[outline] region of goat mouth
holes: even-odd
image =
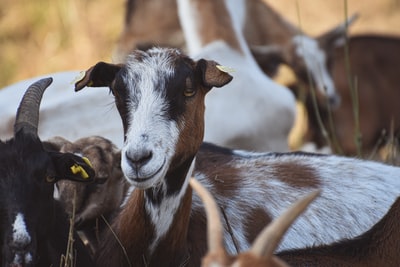
[[[160,167],[150,174],[145,176],[141,176],[139,172],[140,171],[137,171],[135,177],[129,177],[129,179],[133,185],[139,188],[144,189],[151,187],[154,183],[153,180],[158,180],[158,178],[162,175],[159,173],[163,173],[164,168],[166,164],[165,165],[166,161],[165,158],[163,162],[160,166]]]

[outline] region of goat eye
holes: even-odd
[[[54,183],[56,180],[57,179],[53,176],[46,176],[46,182],[50,183]]]
[[[195,89],[194,91],[192,81],[188,76],[185,81],[185,85],[184,96],[189,97],[193,96],[195,93]]]
[[[189,97],[193,96],[195,94],[195,90],[188,88],[184,90],[184,96]]]

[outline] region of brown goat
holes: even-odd
[[[61,137],[55,137],[48,140],[57,150],[64,153],[67,152],[76,154],[87,157],[90,160],[95,171],[95,183],[85,185],[70,181],[59,181],[57,184],[58,194],[56,197],[64,206],[68,214],[72,215],[74,202],[76,212],[75,217],[75,228],[88,239],[92,252],[94,252],[98,242],[98,235],[105,226],[103,218],[110,222],[114,213],[118,211],[123,202],[129,188],[129,184],[123,177],[120,164],[120,150],[109,140],[99,136],[92,136],[79,139],[74,142],[70,142]]]
[[[358,155],[358,148],[354,133],[356,129],[356,121],[358,121],[361,141],[361,156],[371,156],[377,148],[381,147],[388,141],[389,133],[393,130],[397,139],[400,125],[400,109],[398,103],[400,96],[399,86],[400,82],[400,76],[398,72],[400,65],[400,54],[396,52],[400,50],[400,38],[395,37],[371,35],[351,36],[348,41],[348,60],[343,46],[327,52],[330,71],[341,100],[340,107],[330,109],[333,122],[333,130],[329,123],[329,109],[327,109],[326,101],[317,100],[317,104],[321,118],[328,132],[331,143],[331,148],[333,152],[349,155]],[[304,138],[306,142],[315,142],[318,148],[329,144],[321,132],[310,90],[308,87],[305,102],[308,121],[308,128]],[[357,89],[357,101],[353,101],[352,92]],[[356,120],[353,111],[357,110],[359,114]],[[348,69],[346,65],[347,59],[350,64]],[[354,103],[358,102],[358,109]]]

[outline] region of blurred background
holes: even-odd
[[[20,80],[47,73],[68,70],[83,70],[100,60],[112,61],[112,51],[122,29],[124,18],[124,0],[33,0],[1,0],[0,5],[0,87]],[[342,22],[345,16],[345,1],[337,0],[264,0],[274,7],[290,21],[296,25],[300,25],[305,32],[314,35],[319,34]],[[361,16],[351,28],[350,34],[365,32],[400,35],[400,0],[347,0],[347,11],[349,15],[358,12]]]

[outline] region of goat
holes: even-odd
[[[349,37],[347,47],[349,56],[346,56],[345,47],[338,47],[327,51],[329,68],[342,102],[339,107],[328,109],[326,103],[317,98],[317,106],[322,121],[325,125],[329,137],[332,142],[328,143],[321,131],[311,94],[310,89],[306,87],[306,94],[304,102],[307,113],[308,125],[304,138],[306,142],[314,142],[318,148],[329,145],[333,152],[352,156],[358,154],[358,145],[355,139],[356,119],[359,123],[359,129],[361,136],[361,156],[371,156],[377,148],[381,148],[387,141],[389,134],[393,129],[397,139],[400,123],[400,110],[395,99],[400,99],[400,93],[397,89],[400,82],[400,78],[396,70],[400,64],[400,56],[395,52],[400,50],[400,38],[396,37],[373,35],[358,35]],[[352,93],[357,88],[357,101],[353,100]],[[353,113],[355,108],[359,113],[357,120]],[[329,123],[329,116],[332,116],[333,128]],[[346,65],[347,59],[349,63],[348,69]],[[364,53],[367,48],[369,53]],[[394,128],[390,127],[393,122]]]
[[[216,267],[223,266],[235,266],[239,267],[243,266],[278,267],[286,267],[287,265],[273,255],[273,253],[284,234],[293,222],[319,194],[319,191],[311,193],[294,204],[272,223],[264,228],[254,243],[250,251],[234,256],[229,255],[223,245],[223,227],[220,218],[218,207],[210,193],[196,180],[193,177],[189,182],[191,187],[200,197],[204,203],[204,207],[206,211],[207,217],[208,245],[209,250],[202,260],[202,267],[212,266]]]
[[[70,153],[50,152],[44,149],[44,145],[40,140],[37,134],[39,106],[43,93],[53,79],[49,78],[40,80],[30,86],[24,95],[18,108],[14,129],[14,134],[13,138],[4,142],[0,140],[0,235],[1,239],[0,248],[0,258],[1,266],[9,267],[24,266],[59,266],[62,261],[62,255],[65,254],[65,262],[71,261],[71,257],[76,262],[76,266],[94,266],[90,256],[83,245],[75,234],[70,233],[68,218],[60,205],[53,199],[54,183],[62,179],[72,180],[82,182],[93,180],[94,172],[88,164],[82,158]],[[73,241],[73,249],[66,255],[69,240]]]
[[[244,27],[246,5],[245,1],[194,1],[178,0],[178,13],[190,56],[194,58],[211,58],[228,66],[234,68],[237,75],[233,73],[234,79],[222,90],[211,91],[206,98],[205,127],[204,140],[232,148],[238,148],[256,151],[288,151],[288,136],[294,122],[295,114],[295,99],[291,92],[286,88],[274,82],[262,73],[252,56],[242,33],[242,27]],[[229,91],[228,95],[225,91]]]
[[[64,138],[68,140],[74,140],[87,136],[100,135],[110,140],[118,146],[121,146],[123,141],[122,128],[118,113],[114,107],[110,105],[107,89],[102,92],[86,92],[77,98],[73,91],[73,83],[78,77],[82,75],[80,71],[67,71],[48,74],[46,77],[52,77],[53,81],[41,104],[41,119],[39,125],[38,133],[42,140],[46,140],[62,133]],[[24,80],[0,89],[0,112],[2,115],[2,125],[0,125],[0,138],[10,138],[13,134],[13,125],[15,118],[15,108],[18,104],[25,90],[31,83],[44,77],[40,76]],[[95,107],[89,105],[92,101],[99,104]]]
[[[221,86],[230,81],[231,76],[219,70],[214,62],[202,59],[194,61],[177,50],[156,48],[145,52],[136,50],[125,65],[100,62],[88,69],[84,78],[76,83],[77,92],[86,86],[97,87],[108,86],[112,92],[123,124],[125,141],[121,151],[121,167],[125,177],[136,189],[132,192],[124,207],[114,220],[112,228],[118,240],[110,233],[105,234],[98,260],[103,266],[128,265],[128,261],[135,266],[150,266],[160,264],[164,266],[177,266],[186,262],[190,266],[199,266],[201,257],[206,254],[206,219],[201,207],[201,201],[187,186],[189,177],[194,176],[210,191],[224,212],[233,232],[230,236],[227,224],[224,231],[226,246],[229,253],[247,250],[263,227],[280,214],[288,204],[293,202],[302,195],[315,189],[321,190],[321,195],[291,227],[279,247],[277,251],[331,243],[337,240],[354,237],[368,230],[383,216],[400,192],[400,168],[376,162],[344,157],[299,152],[285,153],[257,153],[225,148],[202,142],[204,127],[204,97],[211,87]]]
[[[191,179],[190,184],[203,200],[207,215],[208,227],[208,242],[209,251],[203,259],[203,266],[275,266],[272,262],[282,260],[292,266],[320,266],[324,267],[335,266],[358,266],[362,267],[377,266],[400,266],[400,258],[398,254],[400,243],[398,221],[400,210],[400,197],[396,200],[384,217],[369,230],[361,235],[353,238],[339,241],[331,244],[281,252],[276,255],[279,259],[271,256],[283,234],[293,221],[287,220],[283,214],[279,219],[284,221],[274,222],[274,226],[271,225],[264,229],[262,234],[260,234],[250,251],[234,256],[229,255],[223,246],[222,239],[222,227],[217,205],[208,191],[195,179]],[[292,216],[291,219],[295,219],[311,200],[316,197],[318,192],[316,192],[303,199],[303,209],[292,208],[286,212],[286,216]],[[287,266],[286,264],[282,265],[277,264],[277,266]]]
[[[111,221],[114,213],[118,211],[126,195],[129,191],[129,185],[123,177],[120,165],[120,150],[109,140],[99,136],[86,137],[70,142],[61,137],[57,136],[46,141],[53,145],[53,149],[64,153],[67,152],[77,154],[85,157],[89,159],[95,171],[95,183],[87,184],[70,181],[61,181],[57,182],[58,193],[56,197],[64,206],[68,214],[72,215],[75,210],[75,227],[83,237],[87,240],[92,252],[96,250],[99,234],[106,225],[103,220]],[[76,204],[73,207],[72,203]]]
[[[333,106],[339,106],[340,100],[334,86],[333,80],[326,66],[325,45],[342,42],[346,36],[346,29],[354,20],[357,16],[353,16],[343,24],[338,25],[316,37],[309,36],[287,20],[265,1],[261,0],[250,0],[236,8],[242,8],[245,15],[242,29],[244,36],[252,51],[262,63],[263,70],[271,77],[276,74],[279,64],[286,63],[294,70],[298,78],[308,83],[308,73],[315,84],[321,98],[326,100]],[[185,41],[183,37],[178,17],[176,0],[149,0],[145,1],[135,0],[128,0],[126,4],[124,25],[114,52],[114,62],[125,62],[129,53],[135,49],[139,49],[153,45],[158,46],[167,46],[185,49]],[[218,4],[213,7],[219,9]]]

